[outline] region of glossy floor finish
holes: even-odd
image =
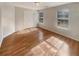
[[[5,38],[4,39],[1,46],[0,51],[0,55],[5,56],[3,55],[8,56],[74,56],[72,55],[77,56],[79,56],[79,42],[76,41],[72,39],[64,37],[64,36],[51,32],[41,28],[30,28],[26,29],[23,30],[19,31],[18,31],[12,34]]]

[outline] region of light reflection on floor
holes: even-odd
[[[16,33],[19,34],[23,34],[30,33],[30,32],[38,30],[37,28],[28,28],[28,30],[21,30]]]
[[[63,41],[53,36],[52,36],[49,38],[45,41],[44,41],[35,47],[30,50],[31,51],[26,54],[27,55],[34,55],[38,56],[36,55],[40,56],[45,55],[50,56],[55,55],[57,55],[55,54],[60,55],[64,56],[62,55],[69,55],[69,48],[67,44]],[[62,47],[63,46],[65,47]],[[65,51],[65,54],[64,53]],[[58,53],[60,54],[58,54],[57,53]]]
[[[57,55],[62,56],[69,56],[70,54],[70,49],[69,45],[65,42],[64,43],[59,51]]]
[[[56,54],[57,50],[55,48],[51,48],[53,47],[51,46],[46,42],[45,41],[43,42],[30,50],[31,51],[27,54],[25,55],[29,55],[42,56],[46,56],[47,54],[47,56],[51,55],[51,56]]]
[[[38,37],[39,42],[45,41],[44,40],[44,34],[40,31],[39,30]]]

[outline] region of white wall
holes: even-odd
[[[15,32],[15,11],[14,7],[10,6],[6,6],[8,5],[4,6],[1,8],[1,14],[2,26],[3,33],[3,37],[5,37],[9,35],[14,32]]]
[[[38,16],[38,15],[36,11],[32,10],[25,10],[24,13],[24,28],[36,27],[38,22],[38,18],[37,20]]]
[[[1,20],[1,7],[0,10],[0,42],[3,42],[2,41],[2,31]],[[0,44],[1,46],[1,43]]]
[[[17,7],[15,7],[15,27],[16,31],[28,28],[32,27],[36,27],[37,26],[38,18],[37,20],[38,16],[38,15],[36,11],[28,9]]]
[[[27,10],[25,11],[24,12],[24,28],[34,27],[33,26],[33,11]]]
[[[0,5],[0,45],[2,42],[3,38],[13,33],[14,31],[15,33],[15,10],[13,6],[6,5],[2,5],[1,7]]]
[[[36,27],[38,26],[39,20],[39,16],[38,11],[33,11],[33,26]]]
[[[52,7],[47,9],[42,10],[44,13],[44,23],[39,25],[41,26],[40,27],[44,28],[49,30],[60,34],[71,38],[75,40],[79,41],[79,3],[70,3],[72,4],[67,4],[60,6],[56,7]],[[69,9],[70,12],[68,13],[70,13],[69,26],[68,30],[64,30],[56,27],[56,22],[57,24],[56,20],[57,21],[56,17],[56,13],[58,9],[64,9],[62,8]]]
[[[23,8],[15,7],[15,29],[16,31],[24,29],[24,9]]]

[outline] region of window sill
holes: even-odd
[[[68,27],[67,27],[55,26],[58,28],[64,30],[69,30]]]

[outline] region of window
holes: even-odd
[[[42,23],[43,23],[43,12],[39,12],[39,22]]]
[[[68,28],[69,24],[69,10],[68,9],[64,9],[62,10],[58,10],[57,13],[57,26],[61,28]]]

